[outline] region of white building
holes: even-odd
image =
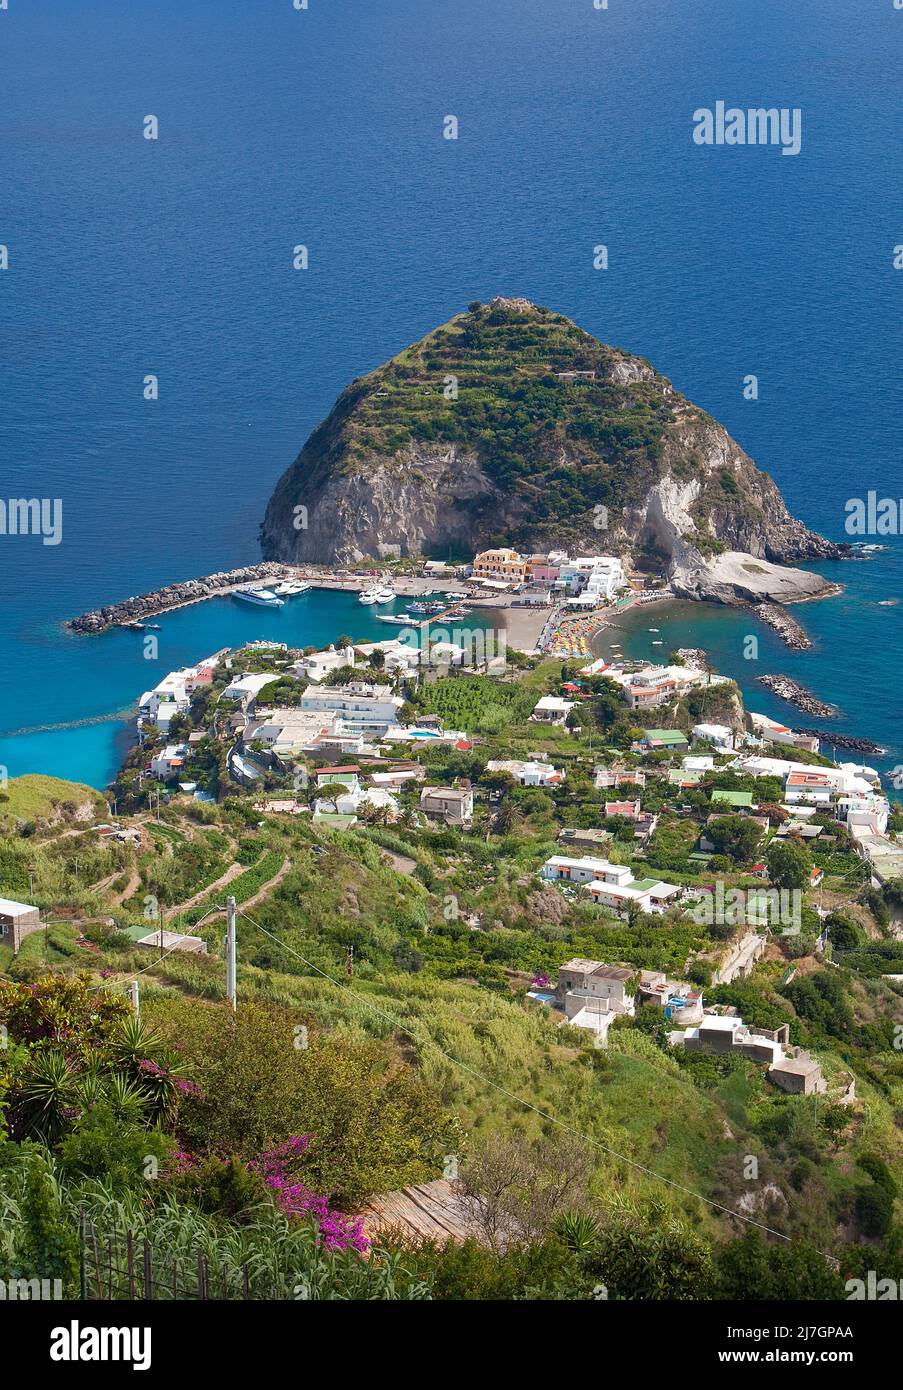
[[[245,706],[255,700],[263,688],[279,678],[281,673],[274,671],[269,672],[249,674],[234,677],[230,683],[221,693],[221,699],[235,701]]]
[[[550,695],[546,695],[539,700],[534,708],[530,717],[534,721],[557,725],[564,725],[570,712],[575,706],[575,702]]]
[[[679,886],[652,879],[635,880],[629,866],[614,864],[606,860],[587,856],[579,859],[562,856],[553,856],[545,862],[540,873],[544,879],[559,883],[575,883],[583,886],[597,904],[621,912],[635,902],[646,913],[661,912],[666,904],[680,896]]]
[[[162,780],[166,780],[180,772],[184,766],[188,753],[187,744],[169,745],[151,759],[149,766],[150,773]]]
[[[718,724],[708,723],[700,723],[693,727],[693,734],[695,738],[709,742],[717,748],[724,748],[732,752],[734,745],[734,736],[730,727]]]
[[[566,774],[548,763],[536,761],[504,760],[492,760],[487,763],[487,772],[506,772],[523,786],[540,787],[557,785],[564,781]]]
[[[138,704],[139,721],[152,723],[165,731],[174,715],[188,711],[193,693],[198,689],[210,684],[220,657],[224,653],[218,653],[192,666],[185,667],[169,673],[151,690],[143,693]]]
[[[585,595],[598,604],[610,602],[619,588],[625,587],[626,582],[620,558],[612,556],[585,556],[566,561],[560,565],[557,584],[573,596]]]
[[[340,687],[309,687],[299,699],[299,710],[319,713],[323,718],[338,717],[345,727],[352,727],[371,734],[381,735],[396,724],[403,700],[393,694],[390,686],[354,682]]]
[[[314,652],[301,658],[288,668],[293,676],[316,683],[322,682],[330,672],[345,666],[353,666],[355,659],[354,647],[348,646],[337,649],[333,645],[325,650]]]

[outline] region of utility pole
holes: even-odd
[[[131,981],[130,986],[130,993],[133,1012],[136,1018],[140,1018],[139,983],[137,979]]]
[[[237,1009],[236,984],[236,903],[234,896],[228,896],[226,906],[227,926],[226,949],[226,989],[227,999],[233,1011]]]

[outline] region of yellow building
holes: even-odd
[[[476,555],[473,564],[472,579],[488,579],[516,584],[524,584],[528,568],[528,562],[514,550],[506,548],[486,550]]]

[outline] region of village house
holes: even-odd
[[[825,1093],[827,1086],[820,1065],[807,1053],[789,1043],[789,1023],[772,1030],[762,1028],[752,1032],[738,1015],[705,1014],[700,1024],[668,1035],[672,1045],[683,1045],[687,1050],[713,1055],[741,1055],[753,1061],[767,1063],[767,1078],[783,1090],[797,1094]]]
[[[522,786],[537,787],[554,786],[564,781],[565,773],[557,769],[547,762],[511,760],[489,760],[487,764],[487,772],[500,772],[507,773]]]
[[[315,780],[318,789],[329,784],[341,784],[347,792],[360,792],[360,783],[359,779],[361,768],[357,765],[321,767],[313,770],[311,775]]]
[[[642,811],[640,799],[633,801],[614,801],[605,803],[605,817],[622,817],[633,822],[635,839],[645,844],[651,837],[658,822],[658,817],[652,813]]]
[[[316,683],[322,682],[330,672],[345,666],[353,666],[355,662],[354,647],[348,646],[337,649],[332,645],[325,650],[314,652],[302,657],[288,668],[291,675],[299,679],[304,679]]]
[[[641,741],[641,746],[649,751],[662,751],[683,752],[687,750],[689,746],[687,737],[682,731],[673,729],[647,729]]]
[[[636,973],[628,968],[611,966],[599,961],[580,958],[573,958],[560,967],[558,982],[553,996],[556,1007],[563,1012],[568,1024],[594,1032],[604,1044],[611,1025],[616,1017],[634,1015],[634,996],[626,994],[626,985]]]
[[[608,907],[617,912],[627,911],[633,902],[645,913],[661,913],[668,902],[680,896],[681,888],[653,878],[635,879],[629,866],[616,864],[594,857],[571,858],[567,856],[552,856],[543,864],[540,875],[543,879],[561,884],[575,884],[583,887],[597,905]]]
[[[169,780],[180,772],[184,766],[188,753],[188,748],[185,743],[169,745],[153,756],[147,768],[152,775],[163,781]]]
[[[733,751],[734,745],[734,735],[730,727],[714,723],[699,723],[693,727],[693,735],[695,739],[710,743],[717,749],[727,751]]]
[[[794,732],[791,728],[763,715],[750,711],[748,715],[755,732],[763,741],[791,745],[817,753],[821,747],[818,737]]]
[[[622,771],[611,770],[598,765],[594,770],[594,786],[596,790],[615,789],[625,785],[635,785],[641,788],[646,788],[646,773],[638,769]]]
[[[23,940],[29,935],[41,928],[40,912],[37,906],[3,898],[0,898],[0,944],[11,946],[14,954],[18,952]]]
[[[458,787],[427,786],[422,789],[419,804],[420,809],[426,816],[443,818],[447,824],[460,826],[470,821],[473,815],[473,792],[469,783],[463,783]]]
[[[545,695],[537,703],[530,717],[531,720],[555,725],[565,725],[568,716],[575,706],[575,702],[550,695]]]

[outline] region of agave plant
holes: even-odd
[[[174,1061],[167,1049],[162,1035],[131,1014],[122,1020],[110,1044],[109,1054],[119,1070],[146,1099],[150,1119],[157,1122],[173,1112],[185,1069]]]
[[[599,1223],[594,1217],[586,1213],[571,1211],[563,1214],[556,1225],[557,1233],[565,1246],[581,1258],[591,1254],[597,1244],[601,1231]]]
[[[33,1054],[30,1068],[23,1081],[24,1123],[29,1133],[42,1137],[48,1144],[56,1143],[76,1113],[77,1089],[77,1075],[62,1050],[49,1049]]]

